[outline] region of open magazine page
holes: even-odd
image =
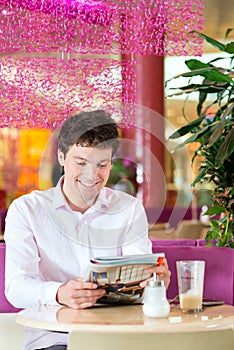
[[[141,303],[144,289],[140,287],[140,282],[151,277],[152,275],[145,272],[146,268],[157,264],[158,259],[164,257],[164,253],[156,253],[158,254],[137,255],[117,257],[102,257],[91,260],[90,267],[90,281],[98,284],[100,288],[106,288],[106,294],[98,302],[124,304]]]

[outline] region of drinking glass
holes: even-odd
[[[203,291],[204,281],[205,261],[191,260],[182,261],[182,260],[176,262],[177,273],[180,305],[180,310],[184,313],[194,312],[192,313],[200,312],[202,309],[202,305]]]

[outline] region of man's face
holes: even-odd
[[[93,147],[86,147],[74,145],[68,151],[65,160],[63,154],[60,150],[58,154],[60,163],[64,168],[64,172],[65,174],[63,188],[64,193],[68,200],[77,206],[86,208],[94,204],[98,195],[107,182],[109,177],[112,164],[112,148],[104,149],[100,149]]]

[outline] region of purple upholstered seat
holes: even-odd
[[[200,247],[208,245],[207,244],[207,243],[205,239],[197,239],[196,241],[196,245]],[[214,240],[211,240],[209,243],[209,244],[212,243],[212,246],[216,246],[216,244]]]
[[[159,239],[151,237],[149,237],[152,243],[152,246],[195,246],[196,244],[196,240],[190,239]]]
[[[171,282],[167,292],[167,297],[170,299],[178,295],[178,286],[176,268],[176,260],[204,260],[206,264],[205,267],[204,297],[209,298],[214,298],[217,300],[222,300],[227,304],[234,305],[234,249],[222,247],[204,247],[165,246],[153,245],[152,251],[155,253],[164,251],[172,274],[171,277]]]
[[[17,312],[21,309],[18,309],[11,305],[7,300],[5,296],[4,290],[5,284],[4,279],[5,281],[5,242],[0,242],[0,312],[2,313],[6,313]]]

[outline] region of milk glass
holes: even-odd
[[[177,261],[176,263],[178,282],[179,296],[180,304],[180,308],[183,313],[188,313],[192,312],[194,313],[202,311],[202,305],[203,291],[204,281],[205,261],[188,260],[186,261]]]

